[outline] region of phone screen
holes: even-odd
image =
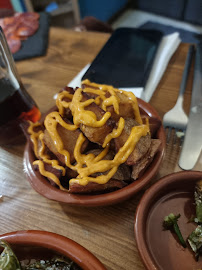
[[[111,85],[117,88],[136,87],[144,87],[147,81],[155,56],[157,50],[160,42],[163,36],[162,32],[155,30],[148,30],[132,28],[119,28],[115,30],[107,42],[98,54],[82,78],[81,80],[88,79],[92,82]]]

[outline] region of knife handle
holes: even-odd
[[[193,84],[192,93],[191,104],[189,116],[189,120],[186,131],[185,135],[185,139],[182,148],[179,160],[179,164],[180,168],[185,170],[189,170],[193,169],[200,155],[202,148],[202,120],[201,122],[202,116],[202,42],[196,45],[196,50],[195,59]]]
[[[195,69],[201,73],[202,71],[202,41],[196,45],[196,56]]]

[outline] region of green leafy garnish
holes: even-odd
[[[202,180],[201,180],[196,183],[195,193],[194,193],[196,208],[196,217],[195,222],[200,223],[202,223]]]
[[[180,214],[177,215],[177,216],[172,213],[169,214],[169,215],[164,218],[163,225],[165,229],[170,230],[175,232],[179,240],[181,245],[185,248],[186,248],[186,242],[184,240],[178,225],[178,222],[177,224],[179,217],[180,219]]]
[[[189,243],[192,249],[195,254],[195,257],[197,261],[198,259],[200,254],[202,254],[202,225],[198,225],[194,231],[189,235],[188,240]]]
[[[30,263],[30,262],[25,265],[24,264],[19,262],[16,256],[10,247],[6,242],[2,241],[0,241],[0,246],[4,248],[0,256],[0,270],[52,270],[81,270],[81,268],[67,257],[58,257],[52,258],[49,260],[34,260],[34,262]]]
[[[16,256],[13,252],[9,245],[3,241],[0,241],[0,246],[4,248],[0,256],[0,269],[3,270],[20,270],[22,269],[18,260]]]
[[[80,270],[80,267],[79,267],[73,262],[67,258],[59,257],[55,257],[57,258],[53,258],[50,260],[39,260],[33,263],[22,267],[23,270],[39,270],[37,269],[44,270]]]

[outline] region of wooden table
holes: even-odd
[[[76,207],[70,206],[46,199],[37,193],[32,189],[23,172],[23,156],[24,144],[9,148],[3,147],[0,148],[0,194],[3,194],[3,198],[0,204],[0,218],[1,234],[12,231],[33,229],[50,231],[67,236],[85,247],[100,259],[107,269],[135,269],[139,270],[144,268],[136,246],[134,235],[134,217],[137,205],[146,188],[135,196],[130,200],[114,206],[90,208]],[[50,41],[48,51],[46,56],[18,62],[17,67],[23,82],[26,88],[36,101],[41,111],[44,112],[54,104],[53,95],[66,85],[86,64],[92,61],[95,56],[110,36],[107,34],[68,31],[64,29],[56,29],[52,28],[50,31]],[[175,104],[188,48],[188,44],[181,44],[175,54],[174,54],[160,83],[150,102],[156,109],[161,117]],[[175,171],[180,170],[177,164],[179,149],[174,147],[172,150],[167,148],[166,155],[155,181],[161,177]],[[187,113],[189,109],[191,96],[191,90],[193,75],[193,65],[192,67],[192,73],[189,77],[184,104]],[[201,158],[194,169],[197,170],[202,170],[202,160]]]

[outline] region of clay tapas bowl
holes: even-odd
[[[106,270],[103,264],[91,253],[86,249],[77,243],[70,239],[60,235],[54,233],[43,231],[31,230],[26,231],[18,231],[5,234],[0,236],[0,239],[7,242],[11,247],[20,262],[21,261],[35,259],[41,260],[45,259],[52,259],[55,255],[63,256],[67,257],[78,265],[81,269],[86,270]]]
[[[37,171],[35,171],[32,164],[35,159],[35,157],[30,144],[28,142],[25,148],[24,155],[24,170],[31,185],[36,191],[46,198],[60,202],[67,203],[72,205],[95,206],[99,206],[110,205],[118,203],[130,198],[148,184],[154,177],[157,173],[161,163],[164,156],[165,149],[166,143],[165,137],[165,133],[162,124],[156,133],[156,138],[161,139],[161,144],[160,148],[150,165],[146,169],[142,175],[135,181],[131,183],[127,186],[121,189],[108,193],[95,195],[71,194],[67,192],[60,190],[52,185]],[[160,120],[160,117],[154,108],[149,104],[138,98],[138,103],[141,111],[145,114],[156,118]]]
[[[149,188],[142,197],[136,211],[135,222],[134,228],[136,241],[139,252],[146,269],[153,270],[159,269],[164,270],[177,270],[181,269],[185,270],[196,269],[202,269],[202,256],[196,262],[194,254],[188,243],[186,248],[183,248],[174,234],[169,230],[165,230],[163,227],[163,223],[164,217],[172,213],[176,215],[180,214],[181,215],[178,221],[179,227],[185,241],[197,225],[193,222],[191,220],[195,214],[194,193],[196,182],[202,178],[202,171],[184,171],[182,172],[174,173],[164,177]]]

